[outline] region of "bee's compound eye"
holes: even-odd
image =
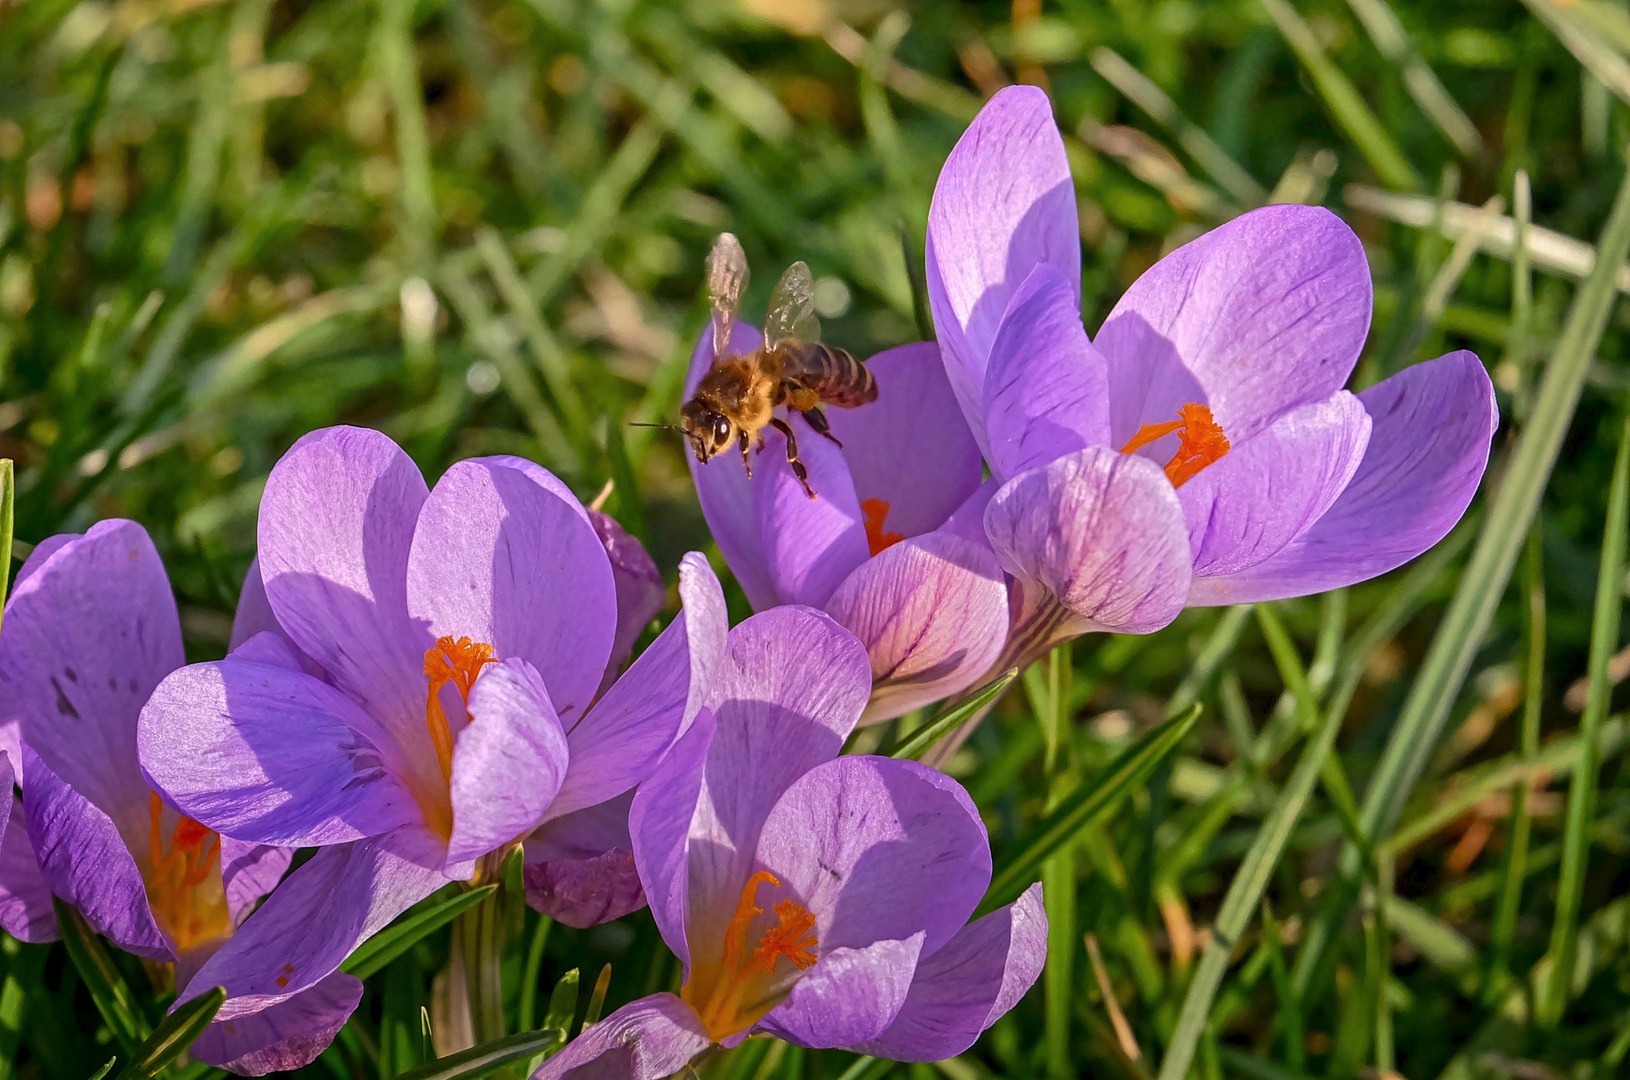
[[[722,415],[718,415],[714,417],[713,428],[713,433],[716,441],[721,444],[729,442],[732,431],[732,425],[728,418]]]

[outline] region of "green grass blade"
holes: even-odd
[[[1341,724],[1342,714],[1332,711],[1317,722],[1317,730],[1252,841],[1226,893],[1206,947],[1188,988],[1157,1080],[1184,1080],[1210,1018],[1211,1006],[1235,946],[1247,925],[1323,770]],[[1279,655],[1284,683],[1300,685],[1298,708],[1316,713],[1309,684]],[[1271,614],[1264,627],[1273,625]]]
[[[927,723],[889,754],[892,758],[917,760],[957,727],[986,708],[1003,693],[1017,676],[1017,669],[1010,669],[980,690],[975,695]]]
[[[1588,827],[1593,818],[1600,756],[1600,733],[1612,688],[1607,666],[1618,646],[1622,600],[1621,592],[1626,552],[1627,516],[1630,512],[1630,418],[1625,419],[1610,490],[1607,521],[1602,547],[1588,665],[1588,699],[1579,725],[1580,763],[1571,776],[1560,879],[1549,952],[1557,960],[1549,984],[1537,1001],[1536,1018],[1542,1027],[1555,1027],[1566,1003],[1566,981],[1573,971],[1579,915],[1590,846]]]
[[[552,990],[542,1027],[546,1029],[557,1029],[563,1032],[569,1030],[573,1018],[575,1014],[579,992],[580,973],[578,968],[573,968],[562,975]]]
[[[540,977],[543,954],[555,921],[548,916],[540,915],[528,946],[523,972],[518,1012],[518,1026],[523,1030],[531,1030],[535,1017],[538,981]]]
[[[539,1031],[507,1036],[440,1059],[400,1074],[396,1080],[473,1080],[491,1075],[507,1066],[556,1049],[565,1042],[565,1032],[546,1028]]]
[[[101,1080],[108,1075],[117,1062],[117,1057],[109,1060],[87,1079],[89,1080]]]
[[[1403,706],[1361,805],[1361,821],[1365,834],[1374,839],[1389,833],[1428,759],[1503,594],[1553,468],[1615,299],[1614,276],[1630,249],[1630,180],[1622,181],[1598,248],[1597,262],[1578,291],[1542,381],[1532,415],[1515,446],[1469,562]],[[1296,962],[1295,977],[1298,992],[1306,992],[1334,927],[1344,921],[1355,894],[1353,884],[1358,868],[1356,848],[1342,854],[1342,881],[1329,891],[1330,899],[1310,928]]]
[[[390,927],[366,941],[342,965],[340,970],[365,981],[427,936],[453,920],[460,914],[475,907],[496,891],[497,884],[489,884],[453,896]]]
[[[99,939],[76,910],[57,897],[53,897],[53,904],[63,943],[93,1002],[110,1029],[116,1042],[130,1058],[137,1057],[149,1032],[149,1027],[138,1006],[134,996]]]
[[[3,612],[8,593],[13,540],[15,493],[15,469],[12,459],[0,459],[0,622],[3,622]]]
[[[1133,789],[1144,782],[1197,724],[1202,708],[1196,704],[1187,712],[1152,729],[1124,751],[1091,782],[1084,783],[1059,802],[1055,810],[1039,823],[1019,846],[1019,853],[996,873],[980,911],[989,911],[1016,898],[1033,880],[1046,858],[1102,817]]]
[[[131,1061],[118,1075],[117,1080],[149,1080],[157,1076],[188,1049],[210,1024],[226,1000],[225,987],[216,987],[211,990],[187,1001],[178,1007],[156,1028]]]
[[[1259,0],[1308,73],[1336,123],[1340,126],[1384,183],[1395,190],[1418,191],[1425,185],[1391,136],[1346,75],[1326,54],[1316,32],[1287,0]]]
[[[579,1034],[591,1027],[600,1020],[609,986],[613,966],[607,962],[603,967],[591,991],[584,1018]]]
[[[1348,0],[1349,5],[1362,23],[1380,53],[1402,72],[1404,85],[1420,108],[1462,155],[1474,158],[1483,154],[1481,138],[1475,125],[1455,101],[1412,43],[1401,21],[1386,0]]]

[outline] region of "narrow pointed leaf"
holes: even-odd
[[[100,941],[76,910],[54,896],[53,902],[64,945],[89,994],[120,1047],[132,1058],[139,1052],[150,1029],[136,1003],[135,998]]]
[[[1158,725],[1121,753],[1100,775],[1068,794],[1019,846],[1020,854],[1004,864],[995,876],[980,911],[989,911],[1016,898],[1036,876],[1042,863],[1056,849],[1102,817],[1148,777],[1194,728],[1202,711],[1198,703],[1183,714]]]
[[[106,1077],[117,1062],[117,1058],[112,1058],[88,1078],[88,1080],[102,1080]]]
[[[542,1028],[567,1031],[575,1014],[579,992],[580,970],[574,967],[561,976],[551,994]]]
[[[116,1080],[150,1080],[158,1075],[189,1048],[210,1024],[226,1000],[225,987],[216,987],[182,1004],[155,1029],[129,1064],[117,1076]]]
[[[1010,669],[980,690],[972,697],[937,717],[913,734],[889,755],[895,759],[918,759],[948,734],[991,704],[1004,692],[1018,674],[1017,669]]]
[[[565,1043],[565,1031],[545,1028],[539,1031],[507,1036],[443,1058],[398,1075],[397,1080],[473,1080],[491,1075],[507,1066],[553,1050]]]
[[[430,934],[450,922],[460,914],[478,905],[498,888],[495,883],[457,894],[386,929],[363,944],[342,965],[341,970],[361,980],[369,978]]]

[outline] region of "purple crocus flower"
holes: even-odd
[[[55,937],[49,891],[76,908],[91,926],[128,952],[173,967],[174,982],[186,998],[218,984],[194,976],[229,941],[287,869],[292,851],[229,840],[183,815],[149,788],[136,759],[138,713],[155,685],[184,662],[177,610],[164,569],[144,529],[131,521],[101,521],[84,535],[54,537],[37,547],[20,573],[0,634],[0,708],[4,724],[20,730],[25,832],[19,833],[14,813],[0,844],[0,881],[7,891],[0,909],[6,929],[28,941]],[[288,999],[265,1009],[232,1002],[192,1049],[200,1059],[249,1075],[303,1065],[317,1056],[347,1019],[362,995],[360,981],[332,971]]]
[[[1023,995],[1039,974],[1045,955],[1046,924],[1039,883],[1010,905],[967,925],[991,878],[987,832],[969,796],[954,780],[915,762],[838,753],[869,699],[870,665],[860,642],[823,614],[795,605],[755,615],[734,629],[710,704],[634,798],[630,822],[637,865],[659,929],[685,970],[681,993],[649,996],[616,1011],[543,1065],[535,1077],[656,1078],[674,1073],[712,1044],[735,1045],[751,1033],[769,1033],[806,1047],[841,1047],[902,1060],[931,1061],[959,1054]]]
[[[918,344],[887,350],[866,362],[878,385],[877,401],[858,408],[825,410],[837,444],[818,435],[796,412],[784,418],[794,430],[816,499],[810,499],[786,462],[784,436],[768,429],[750,479],[733,453],[691,464],[700,503],[724,557],[757,611],[793,603],[823,608],[867,646],[873,678],[871,702],[861,722],[884,721],[965,689],[994,662],[1007,629],[1007,599],[1000,565],[985,538],[978,518],[983,502],[959,513],[981,484],[980,452],[957,408],[935,345]],[[710,331],[693,353],[687,388],[693,389],[715,359]],[[748,354],[760,344],[760,332],[738,321],[730,338],[733,351]]]
[[[723,594],[700,557],[688,559],[680,587],[688,608],[609,690],[594,701],[616,641],[618,610],[613,568],[587,512],[559,480],[535,464],[512,457],[455,463],[429,491],[415,464],[386,436],[366,429],[332,428],[304,436],[271,471],[260,509],[258,579],[278,630],[252,636],[224,661],[183,667],[161,683],[140,718],[141,765],[157,789],[203,825],[247,842],[324,848],[291,875],[199,975],[200,986],[225,985],[240,1008],[281,1002],[328,976],[359,943],[448,881],[470,879],[487,858],[578,813],[588,815],[642,781],[695,714],[716,636],[691,627],[724,622]],[[600,913],[638,901],[620,894],[600,897]]]
[[[1439,541],[1462,515],[1480,482],[1498,417],[1489,378],[1475,355],[1463,351],[1418,364],[1356,395],[1342,389],[1362,349],[1370,322],[1372,286],[1361,243],[1347,226],[1325,209],[1286,204],[1251,211],[1169,254],[1134,283],[1090,342],[1079,312],[1080,253],[1073,183],[1047,96],[1035,88],[1014,87],[993,97],[960,140],[941,172],[930,213],[927,250],[928,291],[950,383],[993,474],[984,529],[1016,587],[1012,635],[1001,666],[1035,657],[1057,642],[1092,629],[1145,634],[1167,624],[1187,605],[1231,604],[1299,596],[1364,581],[1412,559]]]

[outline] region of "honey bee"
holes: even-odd
[[[740,300],[749,277],[745,253],[736,237],[725,232],[717,238],[706,264],[715,360],[681,410],[681,431],[690,441],[697,459],[703,463],[737,443],[748,477],[752,476],[749,447],[763,444],[763,428],[773,427],[785,436],[787,460],[809,497],[815,498],[791,427],[773,412],[780,405],[799,412],[816,432],[838,444],[820,405],[853,408],[875,401],[878,387],[872,373],[847,350],[818,343],[819,327],[813,312],[813,282],[807,264],[795,261],[784,273],[771,294],[760,347],[747,355],[732,354],[729,344]]]

